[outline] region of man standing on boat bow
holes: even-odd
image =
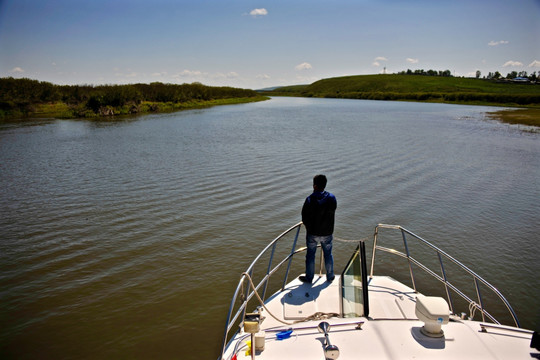
[[[302,221],[306,228],[307,233],[306,238],[307,251],[306,256],[306,275],[299,278],[302,282],[309,283],[313,281],[315,269],[315,259],[317,244],[320,242],[324,257],[327,281],[332,282],[335,277],[333,267],[332,245],[335,215],[337,204],[335,196],[325,190],[327,179],[325,175],[316,175],[313,180],[313,193],[306,198],[302,210]]]

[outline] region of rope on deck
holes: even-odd
[[[302,319],[291,322],[287,322],[278,318],[268,310],[264,303],[264,302],[258,293],[249,273],[244,272],[241,276],[246,276],[251,287],[255,295],[259,301],[261,305],[266,311],[272,317],[277,321],[283,324],[288,325],[293,325],[302,322],[313,320],[323,319],[327,319],[333,317],[339,317],[339,314],[335,313],[328,313],[318,312]]]
[[[371,237],[366,237],[359,239],[345,239],[337,237],[334,236],[334,240],[339,241],[337,242],[354,243],[365,242],[369,240],[370,238]]]

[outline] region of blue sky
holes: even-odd
[[[540,0],[228,0],[0,0],[0,76],[24,77],[61,84],[107,84],[149,82],[183,83],[200,82],[207,85],[230,86],[255,89],[272,86],[310,83],[323,78],[347,75],[381,73],[385,67],[388,73],[411,69],[451,70],[456,76],[473,76],[478,69],[484,75],[497,71],[505,75],[512,71],[540,72]]]

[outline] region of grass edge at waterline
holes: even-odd
[[[507,109],[499,110],[487,113],[488,118],[511,124],[516,124],[540,127],[540,108],[514,108],[512,109]]]

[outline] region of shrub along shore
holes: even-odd
[[[28,79],[0,78],[0,119],[37,118],[41,117],[64,118],[104,118],[121,115],[130,115],[157,112],[167,112],[221,105],[242,103],[266,100],[268,98],[252,90],[227,87],[216,87],[206,86],[199,83],[177,85],[160,83],[142,84],[93,86],[89,85],[56,85],[51,83]]]

